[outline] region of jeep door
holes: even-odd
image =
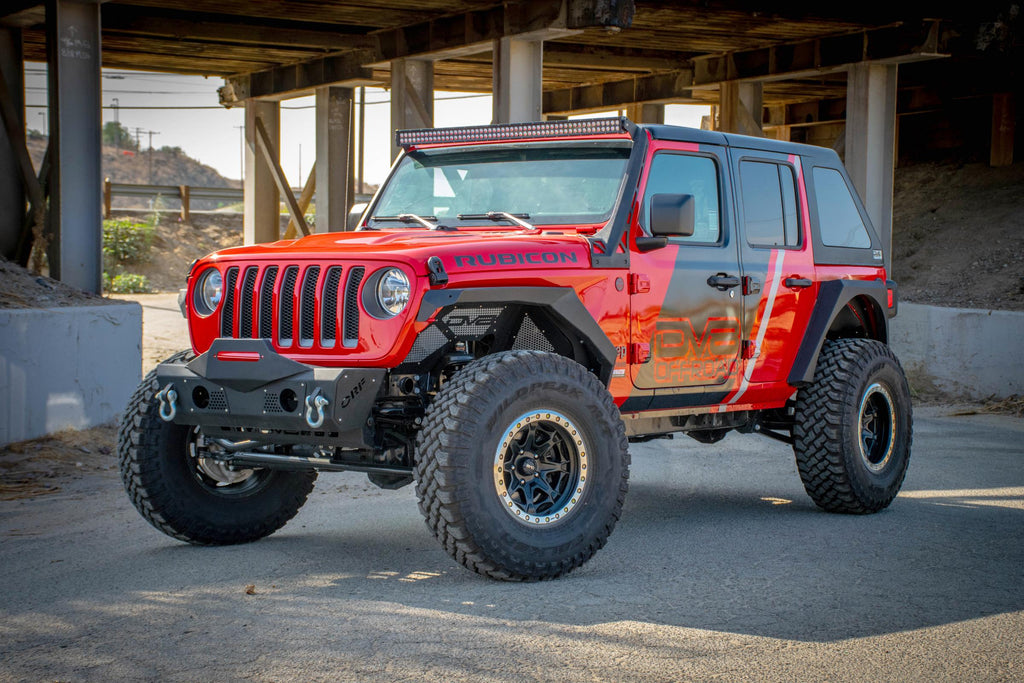
[[[726,394],[726,388],[736,374],[741,345],[742,300],[738,248],[732,227],[727,157],[723,146],[654,140],[645,178],[641,182],[641,206],[631,233],[631,372],[636,388],[655,391],[648,409],[675,408],[714,402]],[[667,246],[643,253],[636,246],[636,237],[650,236],[651,198],[657,194],[693,195],[694,231],[690,236],[669,236]]]
[[[737,209],[735,219],[744,278],[744,338],[749,347],[739,384],[725,403],[784,401],[793,390],[785,382],[811,313],[817,287],[809,234],[806,193],[803,186],[801,158],[796,155],[732,147],[730,154]]]

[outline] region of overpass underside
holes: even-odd
[[[51,274],[80,288],[99,292],[101,279],[100,66],[221,76],[220,100],[225,107],[245,107],[245,241],[251,243],[279,239],[279,201],[288,204],[296,233],[307,230],[301,205],[315,192],[318,231],[343,231],[353,195],[354,88],[378,85],[391,89],[391,129],[432,127],[435,90],[493,93],[493,122],[526,121],[617,109],[639,122],[660,122],[669,103],[710,104],[709,128],[833,146],[841,152],[875,225],[891,244],[893,176],[902,120],[928,113],[953,111],[965,101],[982,104],[989,125],[989,161],[996,166],[1012,163],[1020,86],[1016,16],[1004,3],[940,3],[923,16],[889,3],[862,3],[854,7],[799,3],[782,10],[743,1],[525,0],[514,2],[459,0],[266,1],[226,0],[197,8],[192,0],[9,0],[0,11],[0,106],[5,125],[0,134],[0,249],[6,257],[24,262],[33,243],[45,246]],[[281,100],[316,95],[316,164],[303,197],[292,196],[279,165]],[[23,61],[48,62],[50,148],[42,169],[33,169],[25,148]]]

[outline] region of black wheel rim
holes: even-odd
[[[558,523],[570,515],[581,499],[587,485],[588,450],[582,433],[575,424],[564,415],[553,410],[537,410],[523,415],[512,421],[504,430],[494,458],[495,487],[503,507],[518,522],[531,526],[540,526]]]
[[[893,399],[888,389],[880,383],[873,383],[865,391],[860,404],[858,423],[859,430],[858,437],[861,458],[870,471],[879,472],[884,469],[891,459],[894,450],[896,429],[896,413]]]
[[[208,443],[199,427],[194,427],[189,432],[186,442],[186,457],[190,473],[203,490],[215,495],[232,498],[247,495],[262,487],[269,478],[271,471],[264,468],[243,468],[233,467],[213,457],[213,450],[217,447]]]

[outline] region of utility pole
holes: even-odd
[[[245,125],[237,125],[233,127],[239,130],[239,134],[240,149],[240,180],[244,182],[244,133]]]
[[[138,151],[141,147],[140,136],[143,130],[139,127],[136,127],[135,130],[136,150]]]
[[[302,146],[300,143],[298,146],[298,170],[297,181],[301,187],[303,182],[302,167]]]
[[[117,152],[120,153],[120,138],[119,109],[119,98],[112,98],[112,107],[114,111],[115,131],[115,143]]]
[[[359,92],[359,104],[358,115],[359,119],[358,146],[358,151],[357,182],[360,194],[365,194],[364,179],[364,160],[365,156],[364,152],[365,134],[365,87],[360,87]]]
[[[148,180],[148,184],[153,184],[152,159],[153,148],[152,143],[152,139],[154,135],[158,135],[161,133],[151,130],[147,132],[149,136],[148,159],[148,168],[149,166],[148,174],[149,178]]]
[[[47,134],[47,112],[38,112],[39,116],[42,117],[42,133],[45,137]]]

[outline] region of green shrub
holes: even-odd
[[[122,294],[131,293],[146,293],[150,290],[148,279],[145,275],[130,273],[122,273],[114,276],[112,279],[104,272],[104,281],[105,287],[109,292]]]
[[[149,251],[155,232],[155,226],[151,223],[139,223],[127,218],[106,219],[103,223],[103,254],[108,263],[108,268],[114,265],[145,262],[149,259]]]

